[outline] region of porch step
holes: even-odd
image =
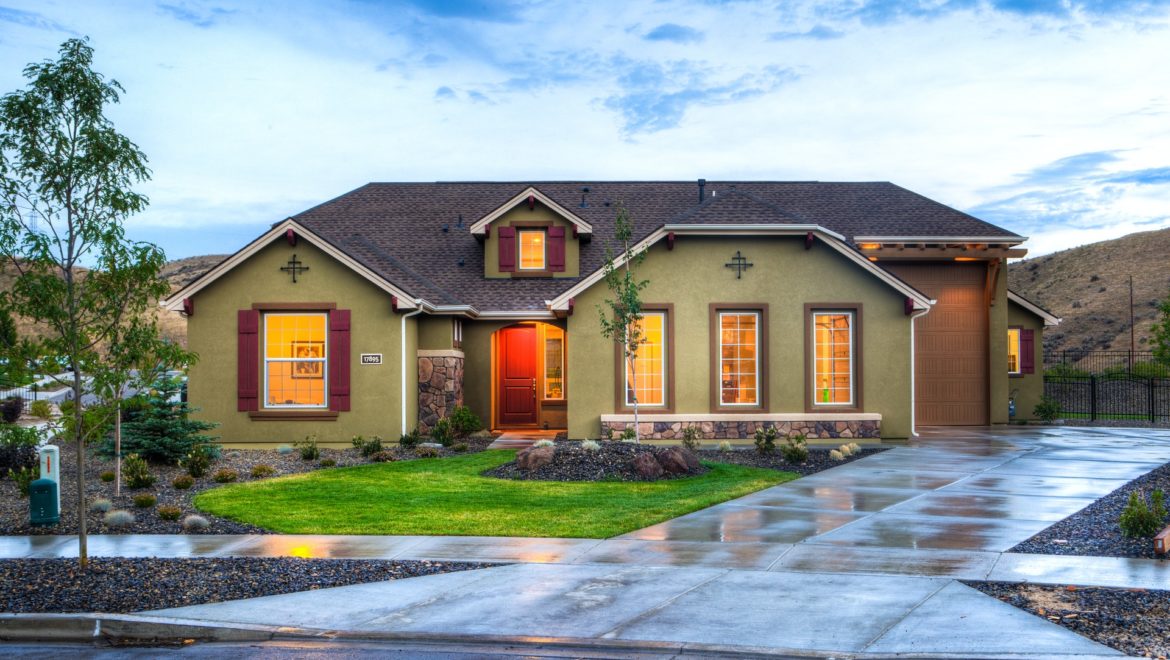
[[[523,449],[531,446],[540,440],[555,440],[558,431],[554,430],[533,429],[529,430],[508,431],[499,436],[495,440],[488,448],[493,449]]]

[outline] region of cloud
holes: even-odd
[[[447,100],[456,100],[456,93],[450,86],[442,86],[435,90],[434,99],[436,100],[442,101]]]
[[[75,33],[61,24],[38,13],[6,7],[0,7],[0,21],[16,24],[41,30],[65,32],[73,34]]]
[[[817,40],[827,40],[838,39],[844,36],[844,32],[836,30],[825,25],[817,25],[807,31],[803,32],[776,32],[769,34],[768,41],[784,41],[808,39]]]
[[[1131,183],[1141,185],[1153,185],[1170,184],[1170,167],[1162,167],[1160,168],[1152,168],[1118,173],[1105,178],[1104,181],[1114,183]]]
[[[156,6],[163,12],[178,20],[200,28],[210,28],[220,19],[233,13],[235,11],[217,7],[212,7],[205,10],[192,9],[186,3],[179,5],[160,3]]]
[[[502,23],[513,23],[519,21],[519,15],[518,8],[515,3],[500,0],[405,0],[404,4],[410,5],[425,14],[443,18],[467,19],[478,21]],[[375,4],[381,4],[376,0],[366,0]]]
[[[1101,172],[1103,166],[1121,160],[1115,155],[1117,151],[1100,151],[1073,155],[1035,168],[1023,178],[1019,185],[1039,185],[1055,182],[1067,182],[1075,178],[1081,178]]]
[[[704,37],[703,32],[690,27],[672,23],[666,23],[656,27],[646,34],[643,38],[650,41],[666,41],[683,44],[690,43],[697,43],[702,41]]]
[[[1111,19],[1135,23],[1135,19],[1158,15],[1170,7],[1170,0],[867,0],[838,0],[838,2],[819,4],[815,14],[831,20],[858,20],[865,25],[885,25],[911,20],[931,20],[962,12],[998,13],[1030,18],[1042,18],[1063,21],[1081,21],[1085,19]]]

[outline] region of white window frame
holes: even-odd
[[[1018,327],[1008,327],[1008,348],[1007,352],[1010,361],[1013,338],[1013,333],[1015,337],[1016,357],[1016,369],[1012,370],[1009,361],[1008,370],[1008,375],[1023,375],[1022,368],[1022,328]]]
[[[666,311],[651,310],[653,311],[643,311],[641,315],[644,318],[648,316],[660,316],[662,320],[662,348],[660,356],[662,377],[661,396],[661,403],[649,404],[642,402],[637,403],[639,407],[664,408],[668,407],[668,393],[666,389],[668,385],[668,377],[667,370],[668,366],[667,353],[670,339],[667,335],[669,327]],[[629,385],[630,381],[630,360],[624,358],[623,352],[623,373],[624,379],[622,384],[623,394],[623,400],[626,406],[631,407],[635,404],[629,399],[630,391]]]
[[[263,363],[263,407],[267,409],[329,409],[329,371],[328,358],[330,349],[329,342],[329,314],[325,312],[289,312],[273,311],[262,313],[262,324],[261,347]],[[324,358],[268,358],[268,319],[275,316],[308,316],[323,317],[325,321],[324,352]],[[322,364],[323,395],[323,403],[319,405],[307,404],[269,404],[269,363],[284,363],[286,362],[318,362]]]
[[[516,234],[517,246],[517,270],[542,271],[547,270],[548,264],[548,238],[546,229],[533,229],[523,228],[517,230]],[[523,256],[523,236],[526,234],[541,234],[543,237],[541,241],[541,265],[538,267],[525,267]]]
[[[813,342],[812,369],[810,375],[812,391],[813,391],[812,402],[814,407],[832,408],[836,407],[841,408],[854,407],[856,398],[856,343],[855,339],[856,325],[856,314],[854,310],[843,310],[821,309],[823,310],[812,310],[810,319]],[[849,376],[849,400],[845,402],[832,402],[826,403],[818,400],[816,387],[818,354],[817,345],[817,317],[822,315],[827,316],[845,315],[849,320],[849,356],[848,360]]]
[[[718,400],[718,407],[760,407],[760,326],[762,322],[762,316],[761,311],[746,309],[744,310],[727,310],[719,312],[719,328],[720,332],[719,345],[719,370],[718,381],[719,385]],[[755,327],[755,355],[754,359],[755,369],[755,399],[751,402],[743,402],[727,403],[723,401],[722,371],[723,359],[722,321],[725,316],[754,316],[756,320]]]

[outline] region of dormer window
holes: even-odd
[[[546,249],[547,241],[545,229],[518,231],[519,255],[519,270],[536,270],[541,271],[546,269]]]

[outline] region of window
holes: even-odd
[[[323,313],[271,313],[263,315],[264,326],[263,333],[264,360],[265,408],[324,408],[327,404],[326,380],[327,362],[327,315]]]
[[[759,381],[760,375],[759,352],[760,312],[735,312],[718,313],[719,333],[719,404],[727,406],[760,405]]]
[[[633,360],[633,374],[629,360],[623,360],[625,379],[625,405],[632,406],[636,395],[639,405],[658,406],[666,406],[666,379],[667,359],[666,352],[667,316],[665,312],[643,312],[642,318],[639,324],[643,340]]]
[[[546,266],[545,252],[546,240],[546,234],[544,230],[520,230],[518,234],[519,250],[519,270],[544,270]]]
[[[462,349],[463,333],[463,323],[461,318],[452,318],[452,346],[457,349]]]
[[[854,378],[855,358],[854,311],[814,311],[812,315],[813,341],[813,367],[812,371],[813,391],[812,406],[854,406]]]
[[[1008,373],[1015,375],[1022,373],[1021,350],[1021,332],[1020,328],[1008,328]]]
[[[564,330],[550,325],[544,325],[544,398],[550,400],[562,400],[564,396],[564,343],[565,337]]]

